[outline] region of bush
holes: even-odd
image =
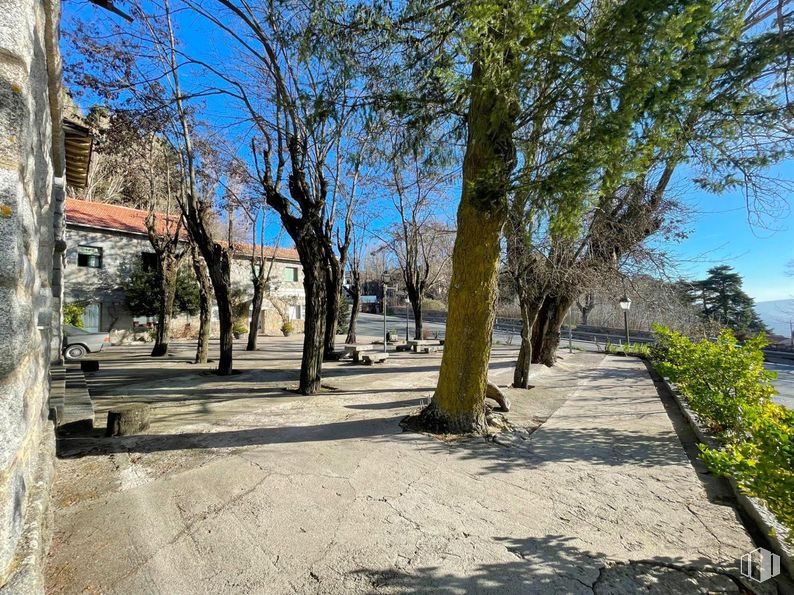
[[[234,320],[232,328],[232,332],[235,334],[243,334],[248,333],[248,327],[243,321],[239,320]]]
[[[80,328],[84,328],[83,317],[85,310],[85,306],[78,303],[66,303],[63,308],[63,320],[64,324],[68,324]]]
[[[351,313],[351,305],[346,299],[340,299],[339,304],[336,334],[346,334],[348,330]]]
[[[607,340],[604,349],[605,353],[609,353],[613,354],[618,353],[624,353],[628,355],[644,358],[650,357],[651,349],[647,344],[641,343],[630,343],[626,346],[619,344],[612,343],[611,341]]]
[[[759,498],[789,530],[788,541],[794,544],[794,412],[773,402],[760,405],[748,407],[745,412],[745,420],[748,439],[729,443],[722,449],[711,449],[701,445],[701,457],[712,472],[722,476],[733,476],[742,492]]]
[[[775,374],[764,369],[764,356],[761,350],[767,343],[762,335],[749,340],[743,345],[739,345],[730,330],[722,331],[715,342],[703,340],[696,343],[681,334],[661,328],[655,328],[658,340],[652,354],[660,373],[676,383],[680,391],[687,399],[692,409],[710,429],[718,434],[726,433],[740,437],[745,430],[745,411],[747,407],[769,402],[775,391],[771,383]]]
[[[771,383],[776,374],[765,370],[762,348],[766,343],[763,336],[753,338],[739,346],[730,330],[723,331],[714,342],[703,340],[695,343],[681,334],[657,327],[658,344],[652,349],[652,359],[660,373],[675,382],[679,391],[702,422],[716,433],[723,448],[711,448],[700,444],[701,456],[711,472],[721,476],[733,477],[744,494],[759,498],[789,531],[788,540],[794,543],[794,416],[794,412],[772,402],[775,390]]]
[[[284,336],[288,336],[294,332],[294,327],[293,323],[289,320],[287,320],[282,324],[281,331]]]

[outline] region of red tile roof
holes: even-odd
[[[146,222],[147,211],[112,204],[67,198],[65,202],[66,220],[67,225],[71,224],[130,233],[147,235]],[[178,216],[174,215],[167,217],[162,213],[158,213],[156,220],[158,233],[175,232]],[[275,248],[277,259],[299,261],[299,257],[296,249],[286,248]],[[245,244],[234,242],[233,247],[236,255],[250,255],[253,248],[251,244]],[[266,257],[272,257],[274,248],[266,246],[265,251]]]

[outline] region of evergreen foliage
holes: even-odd
[[[126,276],[122,287],[129,310],[134,316],[156,316],[158,312],[159,297],[162,290],[156,269],[145,267],[141,259],[137,259],[126,265]],[[185,268],[180,268],[177,277],[174,310],[178,312],[184,312],[194,316],[199,310],[199,291],[198,284],[193,273]]]

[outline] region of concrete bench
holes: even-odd
[[[442,346],[440,345],[433,345],[417,346],[417,352],[419,353],[428,354],[437,352],[442,350]]]
[[[347,345],[346,344],[344,349],[345,353],[343,357],[346,358],[352,355],[353,362],[358,363],[360,360],[362,354],[369,351],[374,351],[377,346],[372,344],[351,344]]]
[[[440,350],[442,343],[438,340],[420,340],[414,339],[407,342],[413,351],[419,353],[431,353]]]
[[[374,353],[367,353],[362,356],[362,360],[365,365],[371,365],[377,363],[382,363],[388,359],[388,353],[382,352],[376,352]]]
[[[426,347],[437,347],[441,345],[441,342],[437,340],[415,339],[406,341],[413,351],[418,352]]]
[[[410,345],[406,343],[401,343],[396,345],[395,350],[398,352],[407,352],[411,351],[411,345]]]

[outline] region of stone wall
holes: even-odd
[[[48,417],[49,369],[52,342],[57,344],[60,280],[53,273],[53,257],[58,245],[54,229],[64,170],[59,108],[60,64],[58,53],[59,0],[0,0],[0,191],[0,437],[0,589],[9,593],[41,593],[41,568],[49,541],[49,498],[54,456],[54,432]]]

